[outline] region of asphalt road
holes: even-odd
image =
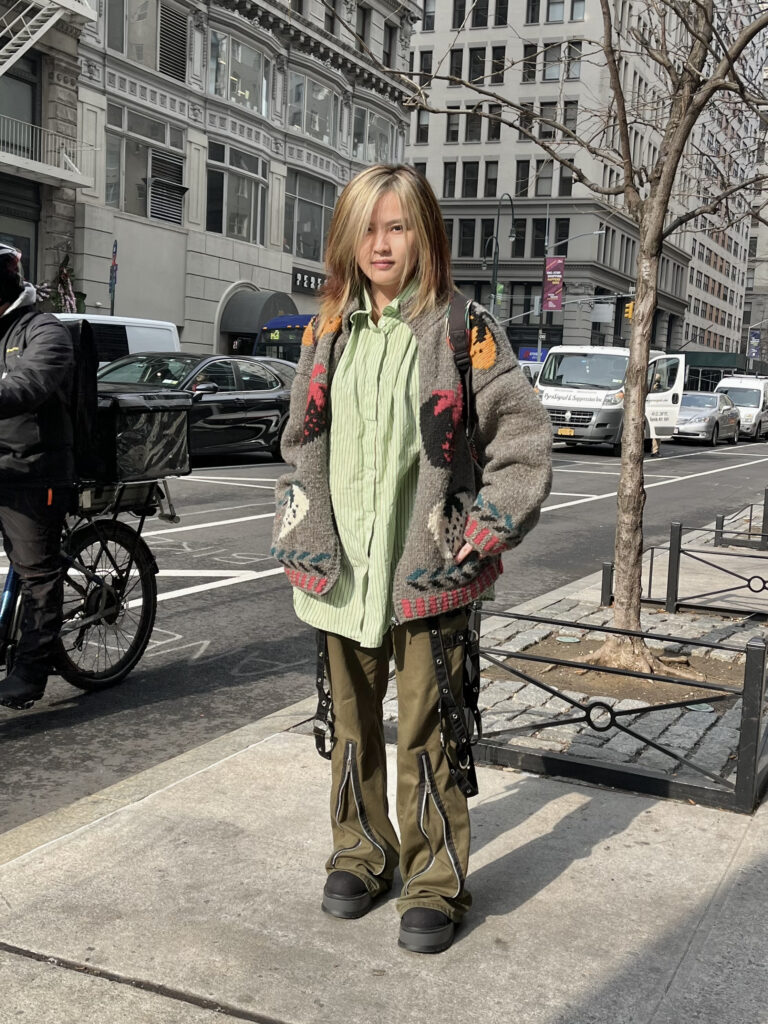
[[[158,618],[151,644],[142,662],[121,687],[86,695],[55,677],[44,698],[29,712],[16,713],[0,708],[0,832],[69,803],[312,694],[313,634],[293,617],[290,588],[269,554],[274,482],[281,466],[254,459],[206,466],[171,484],[182,522],[176,526],[150,521],[144,533],[160,565]],[[537,528],[505,561],[505,572],[497,586],[497,601],[505,606],[519,603],[598,569],[612,554],[619,460],[601,451],[555,446],[555,483]],[[646,546],[666,539],[673,518],[694,529],[761,497],[768,480],[768,443],[707,448],[662,445],[662,457],[646,460]]]

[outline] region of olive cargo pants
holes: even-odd
[[[334,852],[326,864],[327,871],[346,870],[361,878],[373,895],[389,890],[397,863],[404,883],[396,908],[401,915],[412,906],[439,910],[458,923],[472,902],[464,885],[471,841],[467,800],[449,776],[449,767],[441,743],[437,685],[426,620],[392,627],[379,648],[371,649],[334,634],[327,634],[328,662],[335,740],[332,752],[331,820]],[[397,797],[398,839],[389,817],[382,704],[387,688],[390,656],[394,655],[398,702]],[[462,706],[463,643],[457,642],[467,626],[467,609],[439,617],[455,703]]]

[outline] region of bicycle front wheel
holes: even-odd
[[[136,531],[122,521],[105,519],[94,521],[75,530],[69,538],[65,549],[69,562],[64,581],[63,621],[56,664],[57,671],[72,685],[91,692],[120,683],[137,664],[148,644],[154,625],[157,601],[156,565],[149,549]]]

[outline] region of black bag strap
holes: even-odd
[[[334,732],[332,716],[332,698],[330,690],[325,688],[325,683],[327,672],[327,633],[322,630],[317,630],[316,635],[317,654],[316,671],[316,685],[318,696],[318,702],[313,725],[313,730],[316,748],[319,754],[326,759],[331,760],[331,753],[334,743]]]
[[[469,735],[463,713],[456,703],[452,693],[439,618],[435,617],[427,620],[431,650],[438,686],[438,708],[441,725],[441,740],[448,764],[450,775],[462,793],[467,797],[475,796],[478,792],[476,773]],[[451,739],[456,747],[452,750],[450,744]]]
[[[469,302],[460,292],[456,292],[451,301],[448,326],[450,344],[453,351],[455,364],[461,376],[464,395],[463,420],[468,438],[473,438],[477,423],[472,384],[472,368],[470,352]]]

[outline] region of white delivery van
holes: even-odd
[[[757,440],[768,435],[768,377],[754,376],[737,376],[722,377],[715,389],[716,393],[725,393],[738,409],[740,414],[740,434]]]
[[[99,364],[102,365],[129,354],[151,351],[170,352],[181,350],[177,327],[173,322],[115,316],[69,313],[55,315],[64,322],[86,319],[93,329],[99,356]]]
[[[617,455],[620,451],[623,422],[624,383],[629,360],[629,348],[566,345],[551,348],[539,374],[535,390],[552,419],[554,440],[563,440],[568,444],[608,444]],[[648,371],[648,393],[646,401],[646,438],[652,436],[651,427],[659,439],[671,436],[678,416],[684,384],[684,355],[671,355],[652,351]]]

